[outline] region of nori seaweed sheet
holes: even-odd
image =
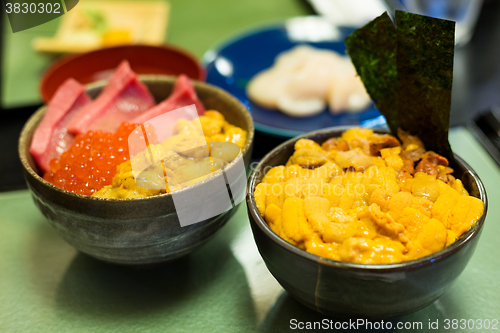
[[[396,44],[396,29],[387,12],[386,12],[361,28],[356,30],[345,39],[345,43],[347,47],[347,51],[365,87],[375,104],[377,108],[385,117],[392,133],[397,133],[398,121],[397,67],[396,54],[397,49]]]
[[[451,106],[451,94],[453,74],[454,36],[455,26],[454,22],[396,10],[396,28],[386,12],[354,32],[345,39],[347,50],[356,69],[375,105],[385,117],[393,135],[397,135],[398,127],[420,138],[428,150],[432,150],[446,157],[453,165],[454,159],[448,140],[449,121]]]
[[[401,11],[396,11],[397,39],[397,73],[399,125],[403,129],[420,138],[425,145],[427,150],[432,150],[453,161],[453,156],[448,140],[448,135],[451,105],[451,97],[453,74],[454,40],[455,22],[423,16]]]

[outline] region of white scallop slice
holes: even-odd
[[[356,76],[356,82],[353,87],[353,92],[349,95],[347,103],[347,111],[354,112],[359,112],[365,110],[371,102],[371,99],[366,90],[361,80]]]
[[[367,93],[362,82],[359,78],[349,58],[346,57],[342,64],[339,64],[336,75],[332,77],[329,85],[328,102],[331,114],[337,114],[345,111],[352,112],[357,112],[366,108],[370,102],[370,98]]]
[[[335,69],[342,60],[342,57],[331,51],[319,50],[311,52],[309,61],[301,68],[291,75],[291,79],[286,89],[286,93],[290,95],[294,99],[303,99],[318,98],[326,100],[327,98],[329,82],[332,75],[335,75]]]
[[[299,45],[287,51],[280,53],[275,59],[274,65],[270,68],[280,71],[284,71],[290,73],[300,70],[303,66],[309,62],[316,52],[315,48],[307,45]]]
[[[305,45],[303,46],[298,46],[288,51],[283,52],[277,56],[272,67],[259,73],[251,79],[247,87],[247,95],[251,100],[264,107],[271,109],[277,109],[278,99],[284,92],[290,80],[291,75],[304,66],[310,58],[313,48]]]
[[[247,94],[250,99],[256,103],[270,109],[274,109],[278,108],[278,98],[283,95],[286,87],[290,80],[290,75],[285,74],[272,70],[264,71],[256,75],[249,83],[247,87]]]
[[[325,99],[327,95],[328,89],[329,76],[322,73],[318,73],[317,71],[304,69],[290,76],[290,80],[285,89],[285,93],[293,99],[295,100],[306,99]]]
[[[319,49],[306,45],[299,45],[278,55],[272,67],[256,75],[249,83],[247,87],[247,95],[251,100],[264,107],[271,109],[278,109],[288,115],[296,117],[306,117],[320,113],[328,103],[332,115],[346,111],[355,112],[364,110],[370,104],[370,99],[349,58],[329,50]]]
[[[290,116],[295,117],[307,117],[315,115],[321,113],[325,109],[326,105],[324,99],[316,98],[303,99],[299,99],[299,100],[291,98],[287,95],[282,95],[278,101],[278,108],[284,113]]]

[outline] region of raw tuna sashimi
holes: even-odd
[[[128,62],[124,60],[115,71],[109,82],[98,97],[81,112],[76,118],[72,120],[68,126],[68,131],[74,134],[84,133],[90,130],[100,130],[115,133],[122,122],[130,122],[150,108],[155,105],[155,101],[148,89],[143,83],[139,81],[136,74],[132,71]]]
[[[64,152],[72,146],[74,142],[74,135],[68,132],[66,128],[67,124],[79,114],[85,106],[90,104],[91,100],[85,93],[85,87],[73,79],[68,79],[59,87],[54,96],[49,103],[44,117],[34,133],[30,148],[30,152],[43,173],[50,169],[49,164],[52,159],[57,158]]]
[[[198,115],[203,115],[205,111],[204,106],[198,98],[193,85],[187,75],[181,74],[178,78],[175,84],[171,95],[165,100],[159,104],[130,121],[131,123],[142,124],[154,118],[167,112],[191,105],[195,105]],[[165,128],[160,128],[156,125],[155,132],[158,140],[161,141],[167,137],[176,121],[178,117],[185,118],[180,112],[179,116],[171,118],[171,124],[165,124]]]

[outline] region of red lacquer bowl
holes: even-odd
[[[45,72],[40,83],[40,92],[45,103],[49,101],[57,89],[66,79],[71,77],[84,84],[108,78],[121,61],[128,60],[133,71],[139,74],[153,74],[174,75],[185,74],[189,77],[196,80],[205,81],[206,77],[206,70],[199,60],[188,52],[178,48],[169,46],[128,45],[100,49],[86,53],[67,56],[62,58],[51,65]]]

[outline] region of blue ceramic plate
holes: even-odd
[[[275,57],[280,53],[301,44],[308,44],[314,47],[333,50],[344,55],[346,50],[343,39],[352,32],[353,28],[335,28],[335,34],[318,38],[301,37],[297,38],[291,35],[289,25],[284,23],[253,30],[239,35],[218,47],[210,50],[203,57],[207,70],[207,82],[220,87],[232,94],[248,107],[253,117],[256,130],[270,134],[285,137],[294,137],[301,134],[326,127],[350,125],[360,125],[364,127],[373,127],[385,124],[385,120],[372,103],[363,113],[345,113],[337,115],[331,115],[327,110],[315,116],[304,118],[296,118],[288,116],[278,111],[263,108],[249,100],[246,95],[245,88],[250,79],[259,72],[273,65]],[[322,41],[310,41],[314,40],[323,39]]]

